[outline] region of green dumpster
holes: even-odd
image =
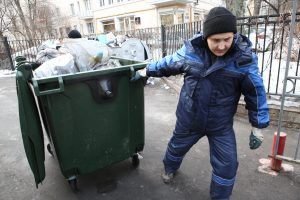
[[[47,146],[48,151],[57,158],[62,174],[69,182],[72,188],[75,189],[78,175],[90,173],[115,163],[131,158],[134,166],[139,165],[138,152],[143,151],[144,143],[144,84],[142,79],[134,79],[136,71],[145,67],[146,63],[123,59],[118,59],[122,66],[109,69],[75,73],[76,74],[61,75],[48,78],[34,79],[31,71],[37,67],[34,63],[29,63],[19,58],[17,66],[16,81],[19,106],[19,115],[24,147],[31,168],[35,178],[36,186],[44,180],[45,176],[44,159],[45,161],[43,129],[50,142]]]

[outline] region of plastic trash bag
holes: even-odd
[[[70,39],[65,41],[63,47],[60,48],[60,51],[68,52],[72,54],[74,57],[75,62],[76,66],[80,72],[93,70],[100,66],[105,64],[108,62],[109,58],[111,55],[111,51],[109,47],[100,43],[100,42],[92,40],[82,39]]]
[[[46,48],[46,49],[39,51],[36,57],[36,61],[39,63],[43,63],[58,56],[59,56],[59,52],[55,49],[50,48]]]
[[[37,50],[39,51],[37,52],[44,50],[48,48],[55,49],[56,49],[56,44],[55,40],[49,40],[45,41],[39,46]]]
[[[34,72],[34,77],[39,78],[49,77],[58,75],[75,73],[79,71],[77,69],[75,66],[74,59],[72,55],[70,54],[66,54],[62,55],[47,61],[38,67]]]

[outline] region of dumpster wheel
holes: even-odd
[[[54,156],[54,153],[53,152],[50,144],[47,144],[47,149],[49,153],[50,154],[52,155],[50,156]]]
[[[140,162],[139,158],[138,153],[135,153],[132,157],[132,164],[134,167],[138,167]]]
[[[68,179],[68,182],[73,192],[78,192],[79,191],[77,185],[77,178],[75,177],[76,178]]]

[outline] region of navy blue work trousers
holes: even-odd
[[[190,132],[184,131],[181,127],[177,121],[173,135],[169,142],[163,162],[164,164],[166,173],[172,173],[176,172],[179,168],[185,155],[194,144],[201,138],[206,135],[208,139],[210,147],[210,161],[213,169],[212,172],[212,176],[210,188],[210,194],[212,199],[229,199],[234,185],[236,173],[238,166],[235,134],[233,128],[219,133],[213,133],[213,134],[197,132]]]

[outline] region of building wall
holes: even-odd
[[[207,12],[213,7],[216,6],[224,5],[223,0],[203,0],[193,1],[196,3],[191,3],[183,4],[176,1],[171,1],[167,4],[163,4],[159,5],[151,4],[149,0],[122,0],[122,2],[118,2],[114,0],[114,4],[108,5],[108,0],[104,0],[105,6],[101,7],[100,4],[100,0],[89,0],[91,5],[91,10],[87,12],[84,2],[85,0],[67,0],[63,1],[59,0],[52,0],[57,5],[67,22],[62,23],[63,20],[58,21],[57,25],[57,29],[62,28],[66,29],[69,28],[73,29],[75,28],[80,31],[83,35],[98,34],[113,31],[122,31],[132,29],[139,29],[155,27],[159,27],[161,24],[168,23],[174,24],[191,22],[197,20],[202,20]],[[70,4],[74,4],[75,14],[72,14]],[[91,32],[91,24],[93,27],[94,32]]]

